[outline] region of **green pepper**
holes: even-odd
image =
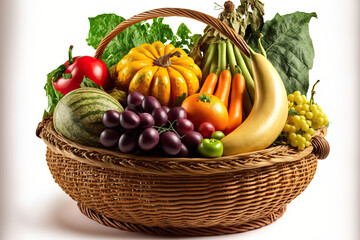
[[[210,138],[212,139],[216,139],[221,140],[224,136],[225,138],[225,134],[223,132],[219,131],[215,131],[214,134],[213,132]]]
[[[223,153],[223,146],[221,141],[217,139],[203,139],[199,144],[197,149],[200,154],[205,157],[221,157]]]

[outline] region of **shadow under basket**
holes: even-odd
[[[80,211],[88,217],[104,225],[123,230],[161,235],[184,236],[216,235],[242,232],[258,228],[271,223],[283,215],[287,205],[307,187],[315,174],[318,158],[325,159],[329,152],[329,145],[323,137],[327,134],[325,128],[317,131],[311,145],[302,151],[283,145],[255,152],[212,159],[200,158],[158,158],[146,156],[136,156],[98,148],[89,147],[77,144],[56,133],[53,127],[52,116],[48,116],[38,126],[36,134],[48,145],[46,156],[47,163],[56,183],[78,204]]]

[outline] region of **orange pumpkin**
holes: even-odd
[[[199,90],[199,82],[202,77],[201,69],[194,63],[193,59],[189,57],[182,49],[176,48],[171,44],[165,45],[158,41],[151,44],[145,43],[138,47],[133,48],[116,66],[114,73],[115,78],[115,83],[121,90],[131,92],[137,91],[146,96],[151,95],[157,98],[162,105],[170,106],[174,106],[178,97],[190,96]]]

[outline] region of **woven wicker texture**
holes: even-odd
[[[283,208],[278,211],[260,219],[253,220],[244,224],[240,225],[231,226],[223,227],[199,228],[168,228],[152,227],[150,228],[143,225],[126,223],[115,220],[102,215],[97,213],[81,204],[78,204],[79,209],[84,215],[93,220],[105,226],[112,227],[117,229],[135,232],[140,232],[148,234],[162,235],[173,236],[200,236],[219,235],[244,232],[251,230],[256,229],[269,224],[273,222],[279,218],[285,213],[286,207]]]
[[[302,151],[283,145],[255,152],[212,159],[200,158],[164,158],[152,156],[140,156],[120,153],[120,152],[84,146],[73,142],[56,133],[53,127],[52,116],[48,116],[38,126],[36,133],[48,146],[46,157],[49,168],[55,180],[68,195],[77,202],[82,213],[101,224],[124,230],[165,235],[214,235],[247,231],[269,224],[282,216],[287,205],[307,187],[315,174],[318,158],[326,158],[331,148],[324,138],[327,129],[318,130],[311,146]],[[245,55],[249,55],[249,50],[244,40],[231,29],[217,19],[202,13],[185,9],[164,8],[144,12],[121,23],[101,41],[94,57],[100,58],[108,43],[124,29],[138,22],[156,17],[177,16],[188,17],[205,23],[217,29],[229,38]]]
[[[55,180],[66,193],[76,201],[104,216],[123,222],[143,225],[149,227],[173,227],[184,228],[211,227],[215,226],[222,227],[244,224],[255,219],[261,219],[282,208],[304,190],[315,174],[317,163],[316,157],[311,154],[302,160],[285,164],[281,164],[247,171],[242,171],[225,174],[186,177],[178,176],[161,176],[120,172],[115,170],[99,168],[70,159],[58,154],[48,151],[46,156],[50,170]]]
[[[161,234],[161,229],[172,229],[180,235],[194,234],[195,229],[201,228],[196,235],[203,235],[214,234],[214,228],[219,230],[218,234],[222,234],[230,228],[235,232],[240,232],[246,229],[253,229],[267,224],[276,219],[282,209],[305,189],[312,179],[315,173],[317,165],[317,159],[313,152],[297,160],[274,162],[265,166],[254,168],[247,167],[257,165],[250,161],[258,162],[261,157],[270,158],[275,155],[274,151],[270,149],[248,154],[249,158],[243,154],[226,160],[225,166],[232,167],[229,171],[212,171],[215,165],[222,169],[223,162],[222,158],[214,159],[209,168],[203,161],[200,172],[197,159],[186,159],[194,165],[195,171],[190,171],[192,164],[187,164],[182,168],[182,159],[177,163],[176,171],[172,172],[171,164],[168,171],[163,171],[159,174],[153,174],[158,171],[153,166],[167,161],[161,158],[152,158],[152,166],[145,165],[139,172],[127,171],[120,171],[117,166],[121,165],[125,168],[122,158],[128,164],[128,156],[120,153],[94,148],[86,155],[83,150],[79,150],[78,145],[69,141],[54,131],[51,117],[47,117],[39,125],[37,133],[49,145],[46,157],[49,168],[55,180],[64,191],[84,208],[88,208],[95,213],[87,216],[95,218],[96,214],[103,216],[103,219],[111,219],[119,224],[111,224],[120,229],[126,229],[119,223],[130,224],[132,229],[140,230],[145,227],[151,229],[146,231]],[[111,157],[113,164],[107,168],[101,167],[103,159],[109,159],[108,152],[112,153]],[[135,162],[130,166],[135,166],[143,162],[142,156],[130,156]],[[282,155],[298,155],[303,152],[294,152],[290,147],[288,151],[282,150]],[[84,158],[82,162],[77,161],[80,156],[91,157],[91,159]],[[77,158],[73,159],[67,156],[72,151]],[[181,175],[177,173],[180,168],[185,172]],[[233,164],[232,161],[236,162],[243,161],[243,164]],[[147,156],[144,161],[150,161]],[[207,168],[208,174],[203,173]],[[95,160],[101,164],[94,164]]]

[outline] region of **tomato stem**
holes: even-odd
[[[200,101],[211,103],[211,96],[208,96],[204,91],[203,95],[199,95],[198,98]]]
[[[68,65],[71,65],[74,61],[72,55],[73,45],[70,45],[68,53],[69,60],[68,61]]]

